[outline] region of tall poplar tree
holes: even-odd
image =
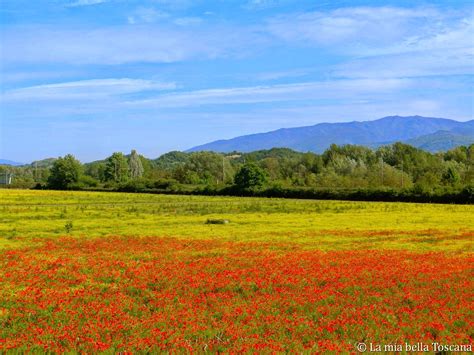
[[[132,179],[136,179],[139,178],[143,176],[144,170],[142,162],[139,155],[136,151],[137,150],[132,150],[131,153],[129,161],[130,175]]]

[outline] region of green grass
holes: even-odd
[[[46,239],[66,235],[85,238],[115,235],[134,236],[167,236],[204,239],[217,239],[235,241],[246,241],[297,242],[308,248],[325,250],[342,249],[403,249],[421,251],[448,251],[473,252],[474,207],[467,205],[453,205],[304,200],[163,195],[116,193],[43,191],[26,190],[0,190],[0,250],[34,245]],[[207,218],[228,219],[231,223],[223,225],[206,224]]]

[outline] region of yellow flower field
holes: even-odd
[[[46,239],[67,235],[84,238],[112,235],[129,236],[166,236],[237,241],[299,242],[305,247],[323,250],[346,249],[400,249],[420,251],[445,251],[472,252],[474,243],[472,236],[474,229],[474,206],[400,203],[328,201],[250,198],[189,196],[117,193],[73,192],[21,190],[0,190],[0,248],[11,248],[38,243]],[[205,225],[207,218],[227,218],[231,223],[224,225]],[[68,223],[72,224],[70,230],[65,229]]]

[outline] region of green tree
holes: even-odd
[[[223,165],[225,169],[229,164],[225,162],[222,155],[217,153],[203,151],[205,152],[195,152],[190,154],[189,159],[184,165],[184,168],[188,177],[189,182],[193,184],[192,180],[195,180],[194,183],[211,184],[215,184],[224,180],[225,171],[223,175]]]
[[[253,163],[245,163],[239,170],[236,174],[234,178],[234,182],[236,186],[242,189],[253,189],[261,187],[265,184],[267,180],[267,176],[263,170]]]
[[[129,161],[130,173],[131,178],[133,179],[137,179],[143,176],[144,170],[142,162],[136,150],[132,150],[131,153]]]
[[[99,181],[103,182],[106,180],[105,175],[106,163],[102,161],[95,161],[97,162],[93,162],[85,164],[84,165],[84,170],[85,174]]]
[[[127,160],[123,153],[115,152],[107,159],[105,173],[105,177],[107,181],[113,181],[119,183],[127,181],[129,176],[129,168]]]
[[[444,154],[444,159],[447,161],[453,160],[460,163],[466,164],[468,160],[468,156],[469,152],[468,147],[463,146],[459,146],[452,149],[448,151]]]
[[[70,187],[73,183],[78,183],[81,177],[83,172],[83,168],[80,162],[73,156],[73,155],[69,154],[64,157],[61,157],[56,160],[52,166],[50,175],[48,179],[48,187],[58,189],[66,189]]]
[[[460,176],[457,170],[454,166],[449,166],[444,174],[443,173],[442,179],[445,184],[454,185],[458,184],[460,181]]]

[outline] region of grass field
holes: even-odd
[[[70,351],[220,351],[355,351],[356,343],[393,344],[412,343],[471,344],[474,336],[474,269],[474,206],[446,205],[183,196],[107,193],[0,190],[0,349]],[[208,218],[227,218],[231,223],[220,225],[205,224]]]

